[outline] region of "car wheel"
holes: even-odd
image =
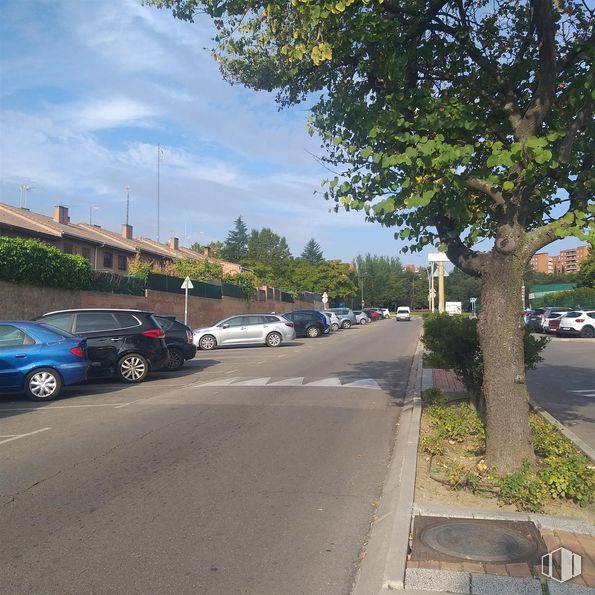
[[[347,320],[344,320],[341,325],[343,329],[348,329],[352,327],[351,321]]]
[[[584,326],[580,332],[580,336],[584,338],[593,338],[595,335],[595,330],[593,327],[589,326]]]
[[[333,323],[331,326],[332,330],[335,332],[339,330],[339,328],[340,328],[338,323]]]
[[[167,363],[165,368],[170,371],[175,371],[181,369],[184,364],[185,360],[182,353],[179,349],[175,348],[171,348],[169,351],[169,355]]]
[[[277,347],[281,344],[282,340],[282,336],[278,333],[276,332],[272,332],[267,335],[266,340],[266,345],[269,347]]]
[[[317,327],[313,326],[307,329],[306,333],[309,338],[315,338],[319,336],[320,335],[320,331]]]
[[[365,318],[361,318],[363,319],[360,319],[359,324],[361,325],[365,325],[367,322]]]
[[[206,335],[202,337],[201,338],[199,342],[199,348],[203,350],[211,350],[215,348],[217,344],[215,337],[211,335]]]
[[[147,375],[149,370],[148,362],[141,354],[131,353],[121,358],[117,365],[117,375],[122,382],[129,383],[139,383],[143,381]]]
[[[50,368],[40,368],[29,373],[26,378],[24,384],[24,389],[27,396],[30,400],[37,401],[48,401],[57,397],[61,390],[62,382],[60,375],[54,370]]]

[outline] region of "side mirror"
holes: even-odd
[[[223,329],[226,329],[230,327],[230,324],[228,323],[224,323],[222,326]]]

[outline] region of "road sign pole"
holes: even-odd
[[[181,287],[181,288],[185,290],[185,305],[184,320],[184,324],[187,325],[188,313],[188,291],[193,288],[192,280],[187,275]]]

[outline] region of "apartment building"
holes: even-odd
[[[580,270],[581,261],[588,257],[590,253],[590,245],[583,245],[575,248],[563,250],[556,256],[551,256],[547,253],[543,252],[535,254],[531,260],[531,265],[536,271],[548,274],[557,273],[574,273]]]
[[[128,273],[128,262],[138,255],[142,260],[151,261],[161,266],[176,259],[202,260],[208,258],[208,253],[200,254],[188,248],[180,246],[178,237],[171,237],[166,245],[142,237],[134,238],[132,225],[123,224],[119,234],[96,225],[71,222],[67,207],[59,205],[54,207],[52,217],[33,212],[28,209],[0,203],[0,235],[42,240],[56,247],[65,253],[81,255],[89,261],[95,270],[112,272],[124,275]],[[225,274],[239,272],[241,266],[237,264],[221,261]]]

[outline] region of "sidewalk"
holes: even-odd
[[[423,369],[421,348],[418,348],[412,369],[396,442],[394,455],[368,545],[367,552],[353,591],[353,595],[386,595],[397,590],[410,595],[445,593],[463,593],[483,595],[595,595],[595,527],[584,520],[526,513],[504,512],[499,510],[473,509],[415,501],[414,492],[421,411],[421,391],[433,386],[449,393],[465,393],[465,387],[452,370]],[[539,546],[537,553],[519,562],[502,561],[498,563],[484,562],[453,556],[451,550],[444,554],[418,541],[418,529],[426,524],[450,525],[458,522],[494,526],[503,531],[516,527],[515,522],[531,523],[535,543]],[[563,583],[542,575],[541,556],[563,548],[581,557],[580,575]],[[553,555],[554,568],[553,576],[559,578],[560,552]]]

